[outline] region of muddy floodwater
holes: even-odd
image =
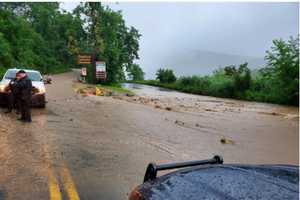
[[[190,150],[194,149],[201,148],[201,152],[211,151],[213,145],[214,152],[222,152],[225,156],[227,161],[247,163],[247,162],[256,163],[275,163],[298,164],[298,149],[299,111],[298,107],[284,106],[272,104],[243,101],[189,94],[179,92],[167,89],[139,84],[124,83],[123,87],[131,90],[139,97],[131,98],[127,101],[136,102],[159,109],[173,112],[175,116],[175,124],[184,128],[185,131],[190,130],[198,131],[199,136],[199,140],[191,141]],[[238,158],[238,154],[246,156]],[[220,141],[219,145],[216,141]]]
[[[33,124],[24,124],[16,120],[16,114],[4,114],[0,108],[0,199],[20,199],[24,200],[41,199],[54,199],[59,196],[63,199],[97,200],[102,199],[127,199],[130,192],[134,187],[142,182],[146,167],[149,162],[163,163],[211,158],[215,154],[222,155],[226,163],[281,164],[298,164],[299,129],[298,120],[298,108],[261,103],[241,101],[187,94],[144,85],[127,84],[123,87],[130,88],[136,96],[96,96],[92,95],[84,96],[75,92],[77,87],[76,78],[72,72],[53,76],[53,84],[47,85],[47,104],[46,109],[33,109]]]

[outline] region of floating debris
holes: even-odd
[[[177,120],[173,123],[183,126],[185,123],[184,122]]]
[[[217,112],[217,111],[212,109],[206,108],[205,111],[213,112]]]
[[[4,128],[2,128],[1,127],[0,132],[7,132],[8,130]]]
[[[272,112],[257,112],[260,114],[270,115],[277,116],[282,116],[283,114],[282,113]]]
[[[173,109],[170,107],[166,107],[165,110],[171,111]]]
[[[283,118],[288,119],[294,119],[298,120],[299,119],[299,115],[293,114],[288,114]]]
[[[222,144],[232,144],[232,145],[236,143],[233,141],[234,140],[223,138],[221,138],[220,141]]]

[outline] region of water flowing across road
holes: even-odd
[[[16,114],[4,114],[0,108],[0,199],[12,200],[17,199],[27,200],[38,199],[86,199],[90,200],[107,199],[127,199],[129,193],[134,187],[142,182],[146,167],[149,162],[164,163],[212,158],[216,154],[221,154],[224,158],[225,163],[284,164],[298,164],[298,108],[252,102],[241,101],[188,94],[148,86],[128,84],[123,86],[134,91],[137,96],[118,96],[108,97],[88,95],[84,96],[75,92],[76,86],[76,78],[72,72],[53,76],[53,83],[47,86],[47,109],[33,109],[33,124],[24,124],[16,120]]]

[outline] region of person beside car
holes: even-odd
[[[18,80],[17,79],[18,73],[16,73],[16,77],[12,79],[9,83],[8,91],[9,89],[10,91],[7,96],[8,110],[4,113],[11,113],[14,107],[16,109],[16,113],[19,114],[20,110],[19,97],[20,99],[18,90],[16,86]]]
[[[19,92],[20,96],[19,101],[20,99],[20,104],[21,118],[18,119],[24,122],[30,122],[32,121],[31,116],[31,106],[32,86],[32,82],[28,77],[25,71],[24,70],[20,70],[18,73],[17,80],[16,88]]]

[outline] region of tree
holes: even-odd
[[[157,71],[156,75],[156,79],[160,81],[162,83],[171,83],[175,82],[177,78],[176,77],[173,71],[174,70],[168,69],[161,69],[161,68]]]
[[[91,53],[95,55],[97,60],[105,61],[107,66],[108,82],[117,82],[125,78],[123,68],[129,68],[138,57],[139,43],[139,37],[141,36],[134,27],[127,27],[121,13],[102,6],[101,2],[90,2],[82,3],[71,13],[60,10],[59,3],[53,2],[38,3],[24,2],[16,3],[0,3],[0,67],[6,68],[19,66],[38,69],[44,73],[58,72],[67,70],[72,67],[76,67],[76,58],[79,53]]]
[[[128,75],[131,80],[136,81],[140,80],[144,80],[144,74],[145,74],[138,64],[134,64],[130,65],[127,69],[128,73],[129,73]]]
[[[247,62],[245,63],[240,65],[238,69],[239,70],[233,70],[234,83],[234,87],[237,92],[244,92],[250,88],[251,82],[251,72],[249,68],[247,67],[248,63]]]
[[[233,76],[237,71],[235,66],[233,65],[228,66],[224,67],[224,69],[225,75],[229,76]]]
[[[107,78],[108,82],[117,82],[125,78],[123,68],[128,68],[132,65],[134,60],[139,58],[138,56],[139,44],[138,42],[140,35],[137,30],[133,27],[128,28],[125,24],[125,22],[120,11],[117,12],[112,10],[107,7],[103,7],[100,2],[93,2],[91,3],[83,3],[75,9],[74,13],[78,16],[82,16],[84,26],[87,27],[85,31],[88,37],[89,45],[91,48],[89,50],[97,54],[96,55],[97,59],[102,60],[106,62],[107,70]]]
[[[267,55],[265,58],[267,61],[268,66],[262,70],[263,77],[271,81],[268,81],[274,85],[272,87],[276,88],[276,94],[278,99],[280,103],[286,103],[295,105],[299,105],[299,36],[295,39],[291,37],[287,42],[281,39],[273,41],[273,45],[269,51],[267,51]]]

